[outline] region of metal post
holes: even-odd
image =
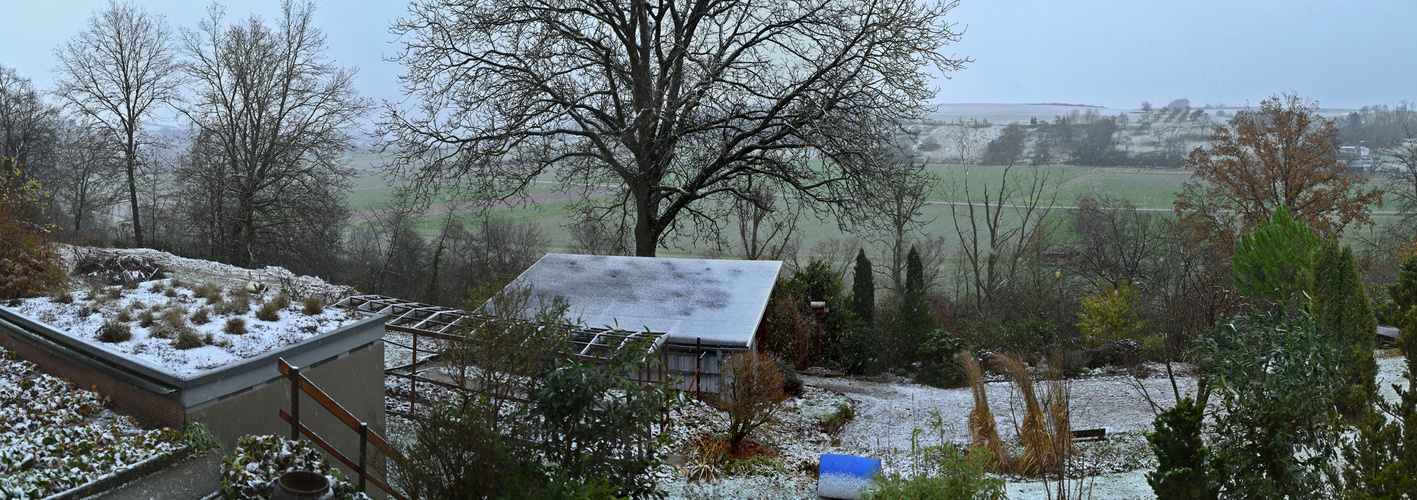
[[[417,395],[416,386],[418,354],[418,335],[415,331],[412,335],[413,339],[412,344],[413,357],[409,375],[410,389],[410,405],[409,418],[413,418],[416,413],[416,401]]]
[[[368,424],[365,422],[360,422],[359,429],[360,438],[359,465],[359,490],[364,492],[366,484],[367,468],[366,463],[368,436]]]
[[[299,432],[300,410],[299,404],[300,382],[302,377],[300,372],[300,368],[296,366],[291,366],[290,372],[291,386],[291,425],[290,440],[299,440]]]
[[[695,357],[696,365],[694,385],[695,395],[696,399],[700,399],[701,376],[701,361],[702,357],[701,350],[701,337],[696,337],[696,342]]]

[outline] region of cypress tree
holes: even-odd
[[[924,294],[923,275],[923,265],[919,253],[913,245],[907,257],[907,268],[906,291],[907,296],[913,293],[922,295]]]
[[[1391,322],[1401,330],[1397,345],[1405,355],[1407,368],[1403,375],[1407,380],[1407,388],[1395,387],[1399,400],[1396,405],[1380,401],[1385,411],[1368,413],[1365,419],[1357,425],[1357,433],[1353,445],[1343,448],[1345,463],[1342,488],[1343,498],[1401,498],[1417,490],[1417,388],[1417,341],[1417,260],[1409,260],[1401,264],[1398,280],[1387,289],[1394,306]]]
[[[874,319],[875,295],[875,290],[873,274],[871,267],[871,263],[864,253],[864,249],[860,249],[858,253],[854,270],[854,275],[851,306],[851,310],[868,325],[873,323]]]
[[[1314,307],[1319,330],[1327,336],[1339,355],[1340,363],[1339,370],[1344,382],[1335,399],[1340,412],[1349,417],[1361,417],[1369,411],[1376,394],[1375,380],[1377,367],[1373,354],[1377,324],[1370,301],[1364,289],[1351,246],[1345,245],[1341,248],[1337,240],[1331,238],[1323,243],[1314,256]]]
[[[440,244],[433,256],[431,264],[431,271],[429,280],[424,289],[423,294],[423,301],[428,304],[438,304],[440,301],[440,282],[439,272],[441,256],[445,248]]]
[[[907,270],[906,289],[897,318],[894,352],[900,363],[912,363],[919,360],[919,350],[927,340],[934,326],[934,319],[930,313],[929,306],[925,298],[925,290],[923,278],[923,266],[918,252],[913,246],[907,257]]]

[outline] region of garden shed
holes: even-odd
[[[531,299],[524,314],[529,317],[544,305],[560,303],[568,305],[567,318],[586,326],[632,331],[665,332],[668,372],[684,379],[681,389],[717,391],[718,367],[727,356],[755,348],[768,301],[783,264],[779,261],[762,261],[547,254],[509,285],[509,289],[530,289]]]

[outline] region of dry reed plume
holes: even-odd
[[[982,372],[979,361],[967,350],[957,354],[973,392],[975,404],[968,417],[968,426],[972,440],[970,450],[984,449],[990,454],[991,468],[997,469],[1000,464],[1005,464],[1009,462],[1005,449],[997,432],[995,418],[990,409],[982,377]]]
[[[1055,452],[1055,436],[1050,434],[1042,407],[1038,402],[1031,378],[1022,362],[1004,355],[996,355],[999,364],[1005,368],[1014,379],[1025,400],[1025,414],[1020,429],[1020,437],[1025,449],[1017,462],[1016,473],[1027,476],[1038,476],[1057,467],[1061,462],[1060,457]]]
[[[1055,371],[1055,375],[1049,378],[1048,385],[1049,393],[1048,397],[1049,401],[1047,416],[1052,432],[1053,448],[1056,464],[1061,467],[1073,453],[1073,447],[1071,431],[1069,399],[1067,383],[1064,379],[1060,369]],[[1061,352],[1054,355],[1052,362],[1053,367],[1061,367]]]

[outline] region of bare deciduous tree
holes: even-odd
[[[651,0],[646,2],[513,0],[421,0],[390,28],[405,44],[397,59],[408,71],[401,78],[406,92],[422,101],[416,110],[390,104],[381,131],[406,153],[386,169],[426,187],[448,180],[466,181],[465,189],[495,198],[523,193],[533,177],[554,174],[567,185],[611,185],[623,195],[588,200],[581,206],[594,216],[629,222],[637,255],[650,256],[674,233],[690,231],[683,219],[703,217],[697,202],[722,196],[751,199],[740,180],[751,177],[771,179],[792,191],[800,202],[849,218],[856,213],[845,208],[873,189],[883,148],[895,147],[894,136],[923,114],[934,93],[924,67],[950,73],[969,61],[943,55],[939,50],[961,34],[945,17],[957,2],[817,0]]]
[[[959,118],[953,123],[949,124],[947,134],[949,145],[955,154],[959,164],[969,164],[973,163],[980,143],[983,137],[983,132],[971,123],[966,123],[963,118]]]
[[[62,125],[59,131],[60,147],[60,160],[55,166],[52,180],[46,184],[54,200],[55,207],[66,216],[64,231],[73,236],[90,236],[102,234],[102,229],[92,224],[86,229],[84,223],[92,220],[123,200],[123,172],[113,155],[114,151],[101,129],[79,123],[67,122]]]
[[[737,241],[726,243],[737,249],[739,257],[750,260],[779,260],[795,252],[802,239],[797,227],[803,207],[795,199],[781,195],[771,184],[764,186],[764,181],[749,178],[745,181],[749,184],[739,190],[747,196],[741,197],[728,197],[726,213],[736,231]]]
[[[87,29],[54,50],[60,64],[54,94],[86,119],[97,123],[120,149],[126,174],[134,238],[139,246],[144,244],[144,231],[139,216],[137,171],[141,149],[144,145],[143,126],[158,108],[176,98],[181,81],[170,38],[170,30],[162,17],[152,15],[133,4],[110,0],[108,5],[89,19]]]
[[[925,169],[923,165],[910,164],[891,172],[881,187],[867,202],[876,216],[872,218],[866,240],[882,249],[883,255],[880,266],[876,266],[876,271],[888,278],[891,288],[899,295],[904,295],[906,260],[907,254],[912,246],[924,246],[927,252],[936,249],[935,245],[917,245],[928,239],[930,235],[919,235],[920,230],[933,221],[925,219],[924,210],[931,192],[939,183],[939,177]]]
[[[222,169],[219,203],[213,206],[222,225],[222,260],[247,267],[270,259],[262,255],[282,255],[284,259],[301,257],[300,249],[333,249],[340,237],[334,229],[348,216],[341,193],[347,188],[347,169],[342,156],[353,149],[355,123],[373,104],[359,96],[353,85],[355,70],[336,66],[325,58],[325,33],[313,24],[314,3],[283,2],[282,17],[271,27],[256,16],[229,26],[222,25],[223,7],[213,6],[197,30],[183,30],[185,50],[190,60],[184,67],[195,83],[194,102],[183,113],[194,123],[217,157],[206,166]]]
[[[1003,289],[1014,284],[1026,267],[1030,258],[1035,256],[1041,241],[1047,241],[1045,220],[1056,202],[1057,187],[1051,185],[1051,178],[1043,167],[1028,167],[1022,173],[1010,164],[1005,168],[1000,182],[993,189],[985,183],[980,190],[970,188],[969,170],[955,188],[963,192],[964,204],[951,204],[951,215],[960,241],[966,293],[977,310],[988,310],[996,305],[996,300]]]
[[[56,129],[60,118],[57,110],[45,104],[30,79],[22,77],[12,69],[0,65],[0,156],[7,157],[29,172],[51,166],[52,154],[56,148]]]

